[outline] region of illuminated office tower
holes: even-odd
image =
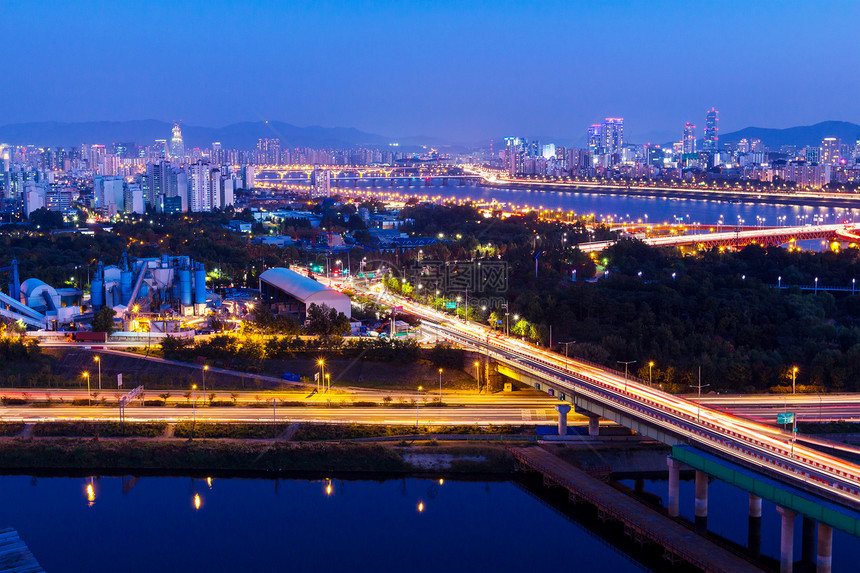
[[[171,158],[181,161],[185,156],[185,148],[179,124],[174,124],[172,131],[172,136],[170,140],[170,154]]]
[[[707,113],[706,118],[705,129],[703,141],[703,150],[710,153],[715,153],[718,151],[719,143],[718,128],[719,112],[712,107]]]

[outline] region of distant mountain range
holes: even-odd
[[[777,129],[754,127],[748,127],[741,130],[720,135],[720,142],[735,142],[745,138],[761,140],[765,146],[772,150],[777,150],[780,146],[787,145],[805,146],[810,145],[819,145],[825,137],[837,137],[844,143],[852,144],[860,139],[860,125],[848,122],[836,121],[827,121],[808,126],[800,126],[782,129]]]
[[[207,148],[214,142],[220,142],[225,149],[254,149],[261,138],[275,138],[281,140],[281,147],[346,148],[365,146],[382,147],[394,142],[399,142],[401,151],[411,151],[423,146],[433,146],[452,151],[466,149],[439,138],[424,136],[398,138],[365,132],[352,128],[327,128],[318,126],[300,127],[280,121],[237,123],[218,128],[182,125],[183,138],[187,148]],[[130,121],[74,122],[37,122],[0,125],[0,143],[20,145],[55,146],[66,147],[83,144],[133,142],[139,145],[150,145],[157,139],[170,139],[173,123],[157,120],[136,120]],[[777,149],[784,144],[801,146],[819,144],[824,137],[837,137],[848,144],[860,140],[860,125],[839,121],[827,121],[812,125],[778,129],[751,127],[720,135],[720,141],[736,142],[742,139],[760,139],[769,149]],[[669,135],[660,131],[638,136],[634,141],[660,141]],[[567,141],[559,138],[543,137],[539,141],[554,141],[559,144],[584,145],[584,140]],[[487,145],[485,141],[470,147],[483,147]],[[500,137],[498,145],[503,145]]]
[[[278,121],[264,122],[235,123],[221,128],[216,128],[182,125],[182,135],[187,148],[207,148],[214,142],[221,142],[224,149],[253,149],[261,138],[281,139],[281,147],[348,148],[359,146],[383,146],[395,141],[407,145],[435,145],[441,143],[431,138],[408,138],[400,140],[351,128],[326,128],[317,126],[301,127]],[[133,142],[139,145],[150,145],[157,139],[170,139],[173,123],[156,120],[138,120],[132,121],[77,122],[73,123],[51,122],[38,122],[0,125],[0,142],[19,145],[56,146],[68,147],[83,144]]]

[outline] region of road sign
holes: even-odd
[[[362,278],[364,278],[366,273],[360,272],[358,274],[357,272],[357,277]]]
[[[375,273],[368,273],[366,274],[367,278],[373,278],[375,277]]]
[[[794,419],[794,413],[778,413],[777,416],[777,424],[786,424],[793,423]]]
[[[446,302],[445,304],[445,308],[448,309],[456,309],[457,305],[457,303],[455,302]]]

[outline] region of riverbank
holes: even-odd
[[[101,437],[81,428],[41,428],[37,427],[23,428],[20,436],[0,438],[0,471],[7,473],[23,473],[36,471],[139,472],[173,473],[224,472],[269,475],[326,472],[372,474],[377,473],[419,475],[428,473],[497,475],[508,476],[514,471],[514,462],[505,447],[511,443],[523,444],[535,438],[531,436],[485,434],[486,441],[465,434],[462,442],[449,435],[442,446],[432,435],[403,436],[400,440],[392,440],[388,431],[383,428],[377,433],[390,436],[377,442],[372,439],[328,441],[306,439],[311,432],[305,428],[303,440],[299,429],[278,428],[283,431],[274,439],[232,437],[186,438],[187,428],[165,428],[165,433],[153,433],[140,427],[138,433],[150,437]],[[118,434],[106,427],[101,436]],[[49,434],[72,435],[81,434],[73,437],[54,437]],[[255,434],[245,427],[247,436]]]

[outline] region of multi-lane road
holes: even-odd
[[[610,370],[578,360],[571,359],[513,338],[507,338],[480,325],[466,323],[434,310],[391,295],[375,293],[382,303],[399,306],[421,317],[429,327],[438,330],[443,338],[480,350],[492,358],[565,391],[568,396],[576,395],[612,409],[624,415],[641,421],[729,460],[751,466],[792,484],[853,507],[860,507],[860,466],[817,450],[774,427],[669,394]]]

